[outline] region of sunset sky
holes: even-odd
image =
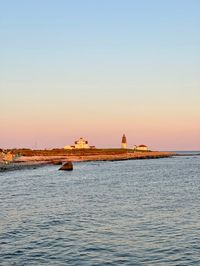
[[[0,0],[0,148],[12,148],[16,147],[41,148],[63,147],[68,144],[73,144],[74,140],[80,137],[86,138],[90,144],[99,147],[120,147],[122,133],[126,134],[129,147],[139,144],[145,144],[156,150],[200,150],[200,0],[194,0],[70,0],[17,0]]]

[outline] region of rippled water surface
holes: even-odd
[[[141,160],[114,162],[100,162],[74,163],[74,172],[66,172],[58,171],[58,166],[47,166],[31,170],[24,170],[4,173],[0,173],[0,265],[136,265],[200,265],[200,156],[193,156],[151,160]]]

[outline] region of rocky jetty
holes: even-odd
[[[31,169],[35,169],[42,166],[46,166],[48,164],[45,162],[18,162],[4,163],[0,162],[0,172],[11,171],[20,170]]]
[[[39,156],[37,151],[30,151],[33,153],[30,155],[23,155],[13,161],[15,162],[10,162],[6,164],[4,161],[0,160],[0,172],[12,170],[34,169],[41,166],[50,165],[58,165],[63,163],[61,162],[68,162],[59,169],[61,170],[71,171],[73,168],[72,162],[97,161],[117,161],[128,160],[149,159],[168,158],[176,155],[175,153],[169,152],[150,151],[146,152],[140,152],[131,150],[121,149],[90,149],[92,150],[65,151],[64,150],[65,154],[63,154],[63,150],[61,150],[62,153],[57,152],[47,151],[40,151]]]
[[[70,171],[74,170],[73,169],[73,165],[71,161],[69,161],[67,162],[59,168],[59,170]]]

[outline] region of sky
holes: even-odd
[[[200,0],[170,0],[166,1],[154,0],[47,0],[0,0],[0,148],[59,148],[69,144],[73,144],[76,139],[83,137],[88,140],[90,144],[100,148],[107,147],[120,147],[122,133],[126,134],[128,145],[131,149],[134,145],[145,144],[155,150],[200,150],[200,4]]]

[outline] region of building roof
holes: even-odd
[[[146,147],[148,146],[142,144],[137,147]]]
[[[75,141],[75,144],[78,144],[80,142],[85,142],[87,145],[88,141],[81,137],[79,139]]]

